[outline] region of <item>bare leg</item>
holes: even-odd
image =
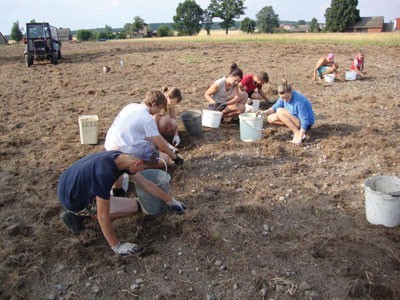
[[[286,126],[290,129],[291,129],[295,136],[299,135],[300,131],[300,120],[296,117],[289,113],[286,109],[282,108],[278,108],[278,109],[275,114],[272,114],[268,116],[268,121],[271,125],[275,125],[282,126],[282,125]]]
[[[136,199],[131,198],[113,197],[113,195],[110,199],[110,218],[115,219],[123,217],[130,215],[132,215],[138,211],[139,209],[138,203],[137,203]]]
[[[178,125],[176,120],[166,115],[167,116],[162,116],[159,118],[159,122],[157,123],[160,134],[165,135],[163,134],[172,135],[174,134],[176,130]]]

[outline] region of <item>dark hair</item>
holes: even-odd
[[[230,71],[229,76],[236,76],[241,78],[242,80],[243,76],[243,72],[238,66],[236,63],[233,63],[230,68]]]
[[[177,103],[180,103],[182,99],[182,95],[180,89],[173,87],[163,86],[161,90],[164,94],[166,93],[169,98],[172,99],[177,99]]]
[[[265,72],[259,72],[257,75],[257,77],[261,79],[266,83],[270,82],[269,81],[269,77],[267,73]]]

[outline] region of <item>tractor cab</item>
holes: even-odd
[[[51,63],[55,65],[58,63],[58,59],[61,59],[61,49],[62,43],[59,37],[57,28],[46,23],[26,23],[26,39],[24,40],[26,44],[24,53],[26,66],[29,67],[36,61],[50,60]]]

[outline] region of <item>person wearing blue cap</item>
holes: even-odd
[[[150,211],[154,207],[149,203],[141,202],[140,199],[126,198],[110,196],[110,190],[115,181],[124,173],[130,174],[133,181],[137,184],[147,193],[165,203],[166,206],[180,214],[184,213],[186,208],[185,204],[177,200],[169,194],[165,192],[155,184],[138,173],[144,170],[145,165],[150,166],[155,165],[160,154],[153,144],[148,141],[139,141],[124,149],[91,154],[80,159],[67,169],[60,177],[57,190],[58,199],[65,210],[60,216],[72,234],[79,235],[84,228],[83,221],[88,218],[97,218],[104,236],[114,252],[122,256],[135,254],[141,251],[138,245],[131,243],[121,243],[115,234],[112,224],[112,220],[136,213],[139,209],[138,200],[143,211],[156,216],[158,211]]]

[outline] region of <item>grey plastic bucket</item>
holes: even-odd
[[[369,178],[365,182],[365,207],[367,220],[372,224],[379,225],[383,225],[387,227],[394,227],[400,225],[400,178],[393,176],[377,176]]]
[[[202,125],[202,115],[201,111],[197,110],[189,110],[182,113],[181,116],[182,121],[186,130],[190,136],[200,136],[203,134]]]
[[[150,195],[142,189],[139,185],[135,183],[136,192],[138,197],[139,202],[144,213],[151,215],[158,215],[163,213],[167,211],[168,205],[163,201]],[[154,183],[164,191],[168,193],[170,188],[169,185],[171,178],[170,174],[162,170],[156,169],[147,169],[139,173],[144,177]]]

